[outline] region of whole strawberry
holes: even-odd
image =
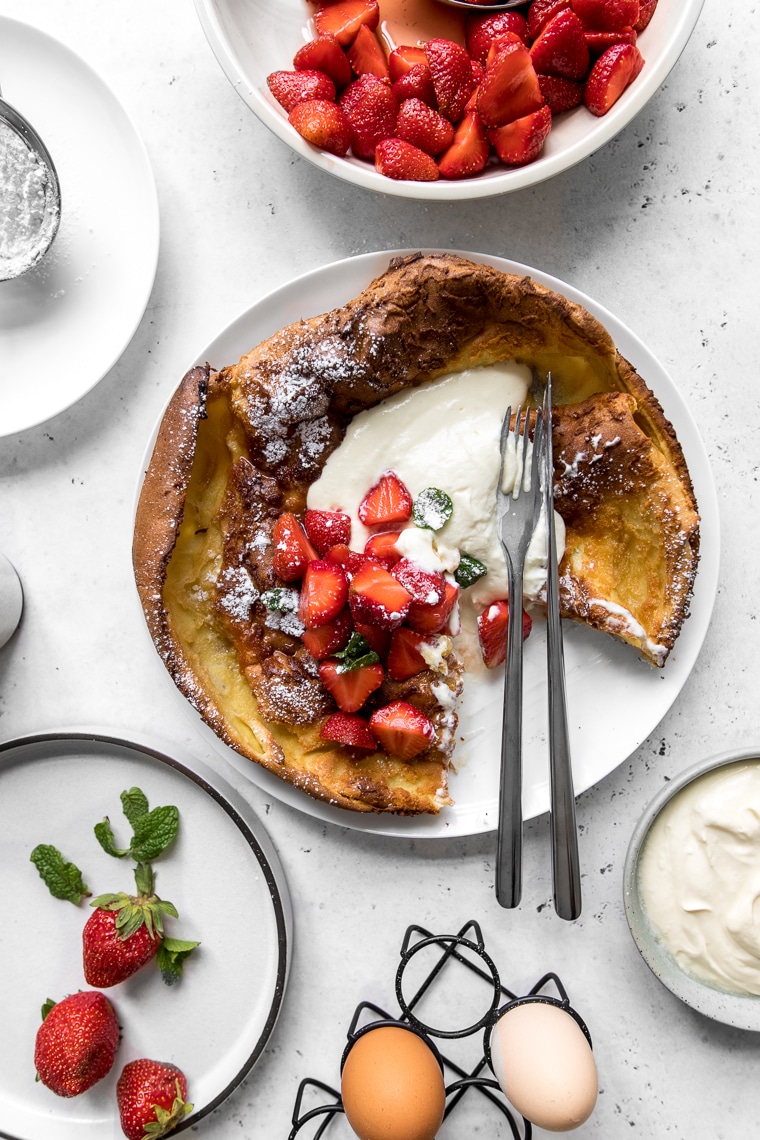
[[[156,955],[163,940],[163,915],[178,916],[173,905],[158,898],[155,893],[155,877],[149,863],[138,863],[135,869],[137,896],[130,896],[125,893],[100,895],[90,904],[96,908],[85,925],[83,932],[83,964],[85,977],[89,985],[105,988],[113,986],[127,979]]]
[[[43,1020],[36,1037],[34,1059],[39,1080],[56,1094],[63,1097],[72,1097],[83,1093],[108,1074],[113,1064],[119,1043],[119,1027],[115,1011],[106,997],[97,991],[80,991],[54,1003],[49,1000],[42,1008]]]
[[[164,1136],[176,1127],[180,1120],[192,1111],[194,1105],[186,1103],[187,1084],[184,1074],[173,1065],[148,1059],[140,1059],[128,1063],[122,1071],[117,1083],[116,1094],[122,1130],[129,1140],[145,1140]]]

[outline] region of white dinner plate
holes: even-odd
[[[0,16],[0,78],[4,98],[28,119],[48,147],[60,178],[62,201],[60,229],[48,253],[36,267],[16,279],[0,283],[0,437],[14,434],[44,422],[78,401],[100,381],[123,353],[143,316],[155,278],[159,245],[159,218],[157,194],[147,153],[130,117],[111,90],[92,68],[63,44],[29,25]]]
[[[581,794],[625,760],[655,728],[679,694],[695,662],[709,624],[717,586],[719,555],[719,528],[717,498],[706,452],[688,408],[666,371],[634,333],[599,304],[562,281],[523,265],[496,257],[458,251],[464,257],[533,279],[585,307],[606,326],[621,353],[632,363],[654,391],[677,432],[693,480],[701,514],[701,559],[690,615],[664,669],[658,670],[641,660],[630,647],[606,635],[569,621],[564,626],[568,702],[575,788]],[[205,738],[236,768],[270,794],[314,816],[357,829],[407,837],[460,836],[492,830],[496,828],[503,671],[495,670],[478,687],[465,685],[450,793],[456,803],[436,816],[405,817],[354,812],[322,803],[291,787],[222,743],[182,697],[182,702],[199,725]],[[386,268],[391,257],[411,251],[385,251],[346,259],[305,274],[254,304],[207,344],[187,367],[208,362],[216,369],[235,362],[255,345],[289,323],[330,310],[354,297]],[[524,816],[529,820],[550,808],[546,731],[546,663],[545,622],[538,616],[525,647],[524,706]],[[153,444],[151,439],[142,470],[147,467]]]
[[[188,1128],[222,1102],[250,1071],[272,1033],[284,995],[291,952],[291,911],[283,874],[271,842],[249,805],[227,782],[194,759],[177,760],[148,745],[125,741],[101,732],[69,730],[0,743],[0,847],[4,889],[13,901],[13,920],[4,923],[0,944],[0,975],[3,979],[3,1030],[0,1036],[0,1136],[21,1140],[100,1140],[121,1135],[114,1086],[124,1064],[141,1056],[174,1063],[185,1073],[194,1110],[176,1130]],[[53,898],[29,858],[38,843],[50,843],[80,868],[92,894],[134,889],[133,860],[106,855],[93,835],[93,826],[108,814],[117,841],[127,841],[132,832],[122,812],[120,793],[134,786],[142,788],[151,808],[174,803],[181,814],[178,838],[153,864],[158,894],[176,905],[180,919],[167,921],[166,934],[202,943],[186,962],[181,982],[168,988],[154,963],[105,993],[115,1006],[122,1039],[110,1074],[82,1096],[61,1099],[35,1080],[34,1047],[42,1003],[88,987],[82,971],[81,932],[90,912],[86,901],[78,906]]]
[[[540,157],[526,166],[510,168],[500,164],[488,166],[480,175],[459,180],[440,180],[429,183],[390,180],[377,172],[372,164],[352,157],[338,158],[307,143],[289,124],[286,114],[267,89],[267,76],[273,71],[292,68],[293,55],[310,36],[309,23],[315,4],[305,0],[202,0],[195,0],[195,7],[208,42],[233,87],[264,124],[301,157],[342,181],[389,195],[433,201],[461,201],[507,193],[543,182],[586,159],[618,134],[637,115],[662,86],[683,51],[697,22],[704,0],[661,0],[650,23],[637,42],[646,63],[640,74],[604,117],[595,117],[583,106],[557,116]],[[380,0],[381,21],[385,18]]]

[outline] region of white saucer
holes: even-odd
[[[62,196],[61,227],[48,253],[37,266],[16,279],[0,283],[0,373],[4,382],[0,437],[11,435],[42,423],[74,404],[98,383],[123,353],[143,316],[155,278],[159,245],[159,218],[157,194],[147,153],[132,121],[109,87],[84,61],[58,41],[31,26],[0,16],[0,74],[4,97],[32,122],[50,151],[59,176]]]

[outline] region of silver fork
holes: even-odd
[[[500,442],[501,464],[496,503],[498,533],[506,560],[509,589],[509,603],[502,733],[497,842],[496,895],[500,906],[512,908],[519,904],[522,887],[522,722],[523,666],[522,641],[523,577],[526,553],[539,516],[542,497],[540,472],[543,452],[543,416],[540,410],[536,413],[531,453],[529,446],[530,411],[518,408],[513,429],[510,429],[511,406],[507,411],[502,425]]]

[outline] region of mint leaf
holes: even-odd
[[[138,787],[133,787],[127,791],[123,791],[120,796],[124,814],[134,829],[136,821],[142,816],[148,813],[149,807],[147,798],[143,792]]]
[[[453,502],[447,493],[437,488],[430,487],[421,491],[414,502],[412,516],[416,527],[438,531],[450,518],[453,512]]]
[[[109,818],[106,816],[101,822],[95,825],[94,829],[94,833],[100,845],[106,853],[114,857],[119,858],[129,854],[129,848],[120,848],[116,847],[113,833],[111,827]]]
[[[139,816],[133,823],[134,836],[129,850],[133,858],[140,862],[148,862],[156,858],[176,837],[179,825],[179,815],[177,807],[171,805],[156,808],[146,814]]]
[[[461,588],[471,587],[474,583],[487,574],[487,567],[478,559],[461,551],[459,564],[454,572],[454,577],[456,581]]]
[[[75,864],[65,861],[58,848],[47,844],[40,844],[35,847],[30,856],[32,861],[53,897],[78,904],[91,893],[85,883],[81,872]]]
[[[354,631],[345,647],[332,655],[339,659],[340,663],[336,671],[340,674],[355,670],[366,665],[374,664],[379,662],[379,656],[369,645],[364,636]]]
[[[164,938],[157,953],[156,960],[164,981],[168,985],[175,985],[181,978],[184,961],[200,943],[196,941],[188,941],[172,938]]]
[[[286,614],[297,612],[299,604],[299,594],[297,590],[285,587],[274,587],[260,594],[260,600],[270,612]]]

